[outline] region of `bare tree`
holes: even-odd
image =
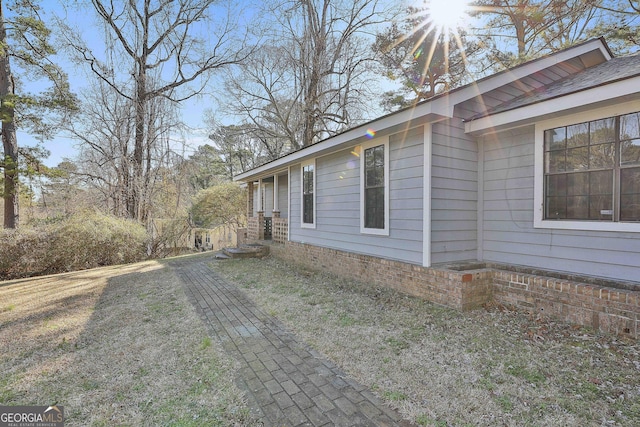
[[[73,138],[79,141],[79,167],[74,173],[82,177],[86,185],[101,192],[105,209],[114,214],[123,217],[129,216],[129,203],[133,198],[143,196],[139,201],[140,205],[145,207],[144,215],[151,214],[154,197],[164,193],[161,187],[166,179],[166,170],[173,170],[173,161],[180,156],[173,155],[170,145],[171,133],[180,126],[177,116],[176,105],[165,98],[155,98],[147,102],[144,120],[148,135],[144,141],[143,149],[142,180],[137,181],[134,157],[136,142],[136,123],[135,104],[112,89],[105,82],[98,82],[93,89],[86,92],[82,99],[84,107],[80,113],[77,120],[69,123],[67,129]],[[143,188],[143,192],[138,191],[138,184]]]
[[[154,100],[164,99],[171,103],[178,103],[204,92],[212,72],[243,60],[251,52],[244,47],[245,40],[241,34],[238,40],[236,21],[240,17],[219,6],[216,0],[137,1],[119,2],[92,0],[92,5],[105,30],[106,56],[101,57],[76,38],[68,37],[68,42],[90,68],[94,75],[124,99],[130,102],[133,109],[133,145],[131,153],[127,153],[132,172],[126,208],[129,217],[143,221],[148,217],[149,184],[152,179],[149,173],[152,160],[150,154],[158,136],[153,132],[162,127],[152,120],[161,116],[153,109],[161,105]]]
[[[366,110],[363,102],[368,91],[366,76],[372,61],[372,54],[369,48],[372,38],[366,31],[385,20],[381,4],[376,0],[286,0],[278,3],[266,12],[275,22],[265,34],[264,45],[228,79],[228,89],[237,103],[230,104],[231,108],[267,140],[282,145],[284,140],[291,149],[297,149],[334,134],[361,120]]]

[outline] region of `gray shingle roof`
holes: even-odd
[[[472,117],[471,120],[519,108],[578,92],[640,75],[640,54],[615,58],[600,64],[586,69],[576,74],[526,94],[497,106],[485,112]]]

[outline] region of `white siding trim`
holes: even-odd
[[[616,105],[560,117],[536,123],[535,128],[534,183],[534,228],[572,230],[597,231],[640,232],[640,223],[585,221],[570,221],[544,220],[544,130],[562,126],[585,122],[640,111],[640,101],[632,101]]]
[[[317,221],[316,213],[317,201],[316,203],[317,193],[317,167],[315,158],[301,163],[300,168],[300,218],[301,228],[306,228],[315,229]],[[304,167],[309,165],[313,165],[313,223],[305,223],[304,220]]]
[[[424,125],[423,162],[423,267],[431,267],[431,172],[432,150],[432,125],[428,123]]]
[[[390,189],[390,162],[389,135],[381,138],[376,138],[366,143],[361,145],[360,154],[360,233],[367,234],[389,236],[389,218],[390,210],[389,205],[390,199],[389,195]],[[384,229],[365,228],[365,224],[365,167],[364,163],[365,159],[365,150],[383,144],[385,161],[384,168],[385,191],[384,198],[385,208],[384,217],[385,222]]]
[[[291,229],[291,219],[292,215],[291,208],[291,203],[292,199],[291,194],[291,166],[288,166],[287,169],[287,240],[290,241]]]
[[[477,141],[478,153],[478,182],[477,205],[477,260],[482,262],[484,257],[483,253],[484,239],[484,143],[482,139],[478,137]]]
[[[262,179],[259,179],[258,182],[258,192],[257,190],[258,195],[257,212],[262,212],[264,211],[263,202],[263,184]]]
[[[279,202],[278,198],[279,194],[279,179],[278,174],[274,174],[273,197],[273,210],[274,212],[278,212],[280,211],[279,206]]]

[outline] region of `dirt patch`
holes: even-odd
[[[236,365],[210,337],[185,295],[181,284],[172,272],[157,262],[135,264],[32,279],[0,283],[0,403],[7,405],[64,405],[67,426],[148,425],[192,425],[243,426],[250,422],[243,395],[234,383]]]
[[[232,282],[240,285],[265,312],[278,318],[317,350],[331,359],[357,380],[371,388],[383,399],[419,425],[596,426],[605,425],[640,426],[640,346],[637,342],[614,337],[495,305],[471,312],[461,313],[384,288],[295,268],[269,257],[264,260],[231,260],[214,262],[214,268]]]

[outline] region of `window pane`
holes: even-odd
[[[621,197],[621,206],[620,221],[640,221],[640,194],[636,195],[625,195]]]
[[[564,127],[544,131],[545,147],[545,151],[560,150],[565,149],[566,130],[565,126]]]
[[[589,145],[589,123],[576,124],[578,125],[567,126],[567,147],[576,147]]]
[[[384,186],[384,144],[379,146],[373,147],[365,150],[365,188],[373,187]]]
[[[621,141],[621,166],[634,165],[640,165],[640,139],[634,139],[632,140]]]
[[[308,194],[313,193],[313,165],[308,165],[303,168],[303,190],[304,194]]]
[[[616,140],[615,123],[615,118],[612,117],[604,119],[590,122],[590,128],[591,144],[606,143],[613,142]]]
[[[371,188],[365,190],[365,227],[368,228],[384,229],[384,187],[379,188]]]
[[[566,170],[565,161],[565,151],[564,150],[560,151],[554,151],[545,153],[545,171],[549,173],[559,172],[563,172]]]
[[[640,168],[621,169],[621,202],[620,221],[640,221]]]
[[[584,172],[582,173],[573,173],[567,175],[567,195],[574,195],[576,196],[581,195],[589,196],[589,172]]]
[[[313,196],[314,190],[313,185],[314,169],[314,165],[307,165],[303,167],[303,223],[312,224],[314,223],[313,212],[313,204],[314,200]]]
[[[547,180],[546,193],[549,196],[565,196],[567,193],[567,174],[562,174],[560,175],[553,175],[547,176]]]
[[[575,196],[573,197],[567,197],[567,207],[566,218],[571,219],[589,219],[589,196]]]
[[[589,169],[611,168],[614,166],[615,160],[615,144],[602,144],[589,147]]]
[[[546,197],[546,219],[566,219],[566,197]]]
[[[626,115],[620,117],[620,139],[635,139],[640,138],[640,113],[634,113]]]
[[[621,169],[621,194],[640,194],[640,168],[630,168],[626,169]]]
[[[600,220],[613,220],[612,211],[612,199],[610,196],[602,195],[592,195],[590,198],[590,206],[589,219]]]
[[[314,221],[313,216],[313,194],[303,195],[303,223],[313,224]]]
[[[599,171],[597,172],[591,172],[589,175],[590,195],[612,195],[613,189],[613,171]]]
[[[581,148],[567,149],[566,152],[566,161],[565,170],[569,171],[580,170],[587,170],[589,167],[588,159],[589,161],[589,147],[579,147]]]

